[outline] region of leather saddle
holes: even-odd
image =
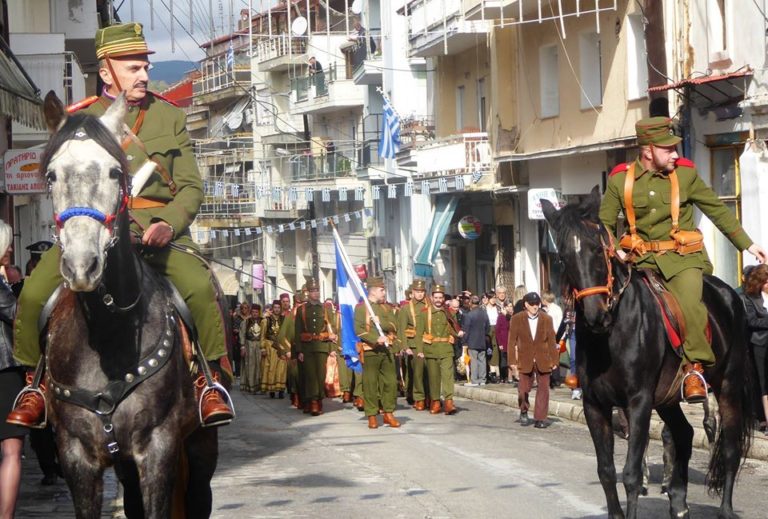
[[[641,279],[648,289],[660,311],[667,336],[674,352],[681,357],[683,356],[682,346],[685,341],[686,332],[684,317],[679,303],[675,296],[665,288],[659,274],[649,269],[637,269],[637,273],[641,275]]]

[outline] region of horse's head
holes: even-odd
[[[68,116],[61,102],[51,91],[45,98],[44,109],[47,125],[53,134],[42,155],[40,169],[44,172],[52,199],[57,229],[58,243],[62,250],[60,270],[72,291],[92,291],[100,284],[104,270],[107,252],[114,241],[115,221],[119,213],[126,209],[127,193],[127,161],[118,141],[123,135],[124,119],[127,109],[123,94],[117,99],[101,118],[80,114]]]
[[[554,240],[563,264],[563,270],[573,292],[578,304],[582,305],[583,315],[587,325],[595,331],[606,331],[612,323],[611,307],[613,278],[611,262],[611,239],[608,232],[599,220],[600,194],[597,185],[581,204],[570,204],[558,211],[549,201],[542,200],[542,208],[546,219],[553,231]]]

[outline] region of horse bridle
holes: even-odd
[[[614,294],[614,281],[612,259],[617,257],[614,237],[608,232],[602,234],[602,228],[599,224],[591,222],[583,222],[587,225],[595,229],[600,235],[600,242],[603,252],[603,256],[607,269],[607,279],[605,285],[598,285],[581,289],[582,290],[573,289],[574,303],[591,296],[596,295],[606,295],[608,310],[610,310],[617,302],[630,282],[631,276],[631,267],[628,265],[628,274],[625,281],[619,290],[618,293]],[[606,244],[605,235],[609,238]]]

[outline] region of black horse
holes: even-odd
[[[212,505],[210,482],[217,463],[217,430],[200,428],[190,369],[183,353],[181,325],[167,282],[146,265],[136,252],[129,231],[127,161],[119,143],[123,135],[126,104],[122,94],[101,118],[78,114],[67,117],[59,100],[50,93],[45,102],[45,114],[50,128],[55,131],[41,159],[41,171],[46,172],[55,212],[61,253],[60,270],[66,282],[57,297],[47,325],[47,350],[49,417],[55,427],[62,468],[79,518],[95,518],[101,515],[104,470],[112,465],[124,487],[125,514],[130,517],[170,518],[173,501],[186,503],[185,517],[209,517]]]
[[[679,378],[680,359],[671,346],[665,330],[660,309],[639,274],[615,255],[613,238],[599,220],[600,195],[597,186],[582,204],[567,206],[558,212],[547,200],[542,202],[545,217],[552,229],[567,280],[574,292],[593,289],[583,293],[576,304],[577,372],[583,391],[584,412],[597,454],[598,474],[606,496],[609,517],[624,518],[616,486],[617,481],[613,455],[612,408],[626,408],[630,432],[628,452],[622,476],[627,496],[627,517],[636,517],[642,482],[642,461],[647,442],[651,413],[654,408],[668,427],[672,441],[668,490],[671,517],[687,517],[689,513],[686,498],[693,432],[680,407]],[[750,400],[749,363],[745,337],[745,315],[739,296],[719,278],[705,276],[703,299],[709,311],[712,343],[717,363],[705,373],[719,404],[719,429],[711,457],[707,479],[709,490],[722,495],[719,517],[733,518],[732,498],[735,479],[752,437],[753,418]]]

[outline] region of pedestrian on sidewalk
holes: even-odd
[[[550,374],[557,366],[558,360],[555,348],[555,334],[551,317],[541,310],[541,297],[533,291],[522,297],[526,311],[515,315],[511,318],[508,345],[509,366],[518,368],[520,380],[518,398],[521,425],[526,426],[531,423],[528,416],[529,404],[529,395],[535,377],[538,384],[534,413],[535,428],[544,428],[548,426],[546,419],[548,411]]]
[[[480,298],[476,295],[470,297],[470,312],[464,317],[462,328],[464,332],[463,340],[468,349],[470,360],[470,383],[465,384],[465,386],[486,385],[486,339],[489,334],[491,329],[487,313],[484,309],[480,307]]]
[[[746,309],[750,349],[757,374],[758,383],[756,387],[759,392],[765,420],[768,421],[768,287],[768,265],[762,264],[752,269],[748,276],[742,296]],[[768,426],[763,426],[764,433],[768,434]]]
[[[257,304],[253,304],[250,309],[250,317],[241,321],[240,329],[238,334],[240,342],[241,374],[240,391],[253,394],[260,392],[260,382],[262,355],[261,342],[261,306]]]
[[[5,272],[11,263],[13,232],[9,225],[0,219],[0,412],[7,414],[13,406],[15,397],[24,386],[24,369],[13,357],[12,326],[17,304],[16,299],[7,280]],[[14,516],[21,476],[21,460],[24,438],[29,429],[1,421],[0,426],[0,449],[2,453],[2,461],[0,465],[0,517],[5,518]]]
[[[508,365],[508,351],[509,323],[514,311],[514,303],[508,299],[503,311],[499,316],[496,326],[495,331],[496,340],[499,347],[500,357],[501,383],[514,383],[514,378]]]

